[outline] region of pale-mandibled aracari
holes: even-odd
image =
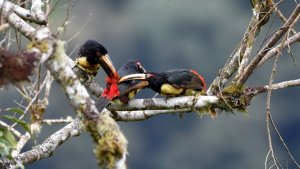
[[[88,80],[88,76],[94,77],[96,76],[99,68],[102,67],[108,76],[107,75],[106,82],[106,88],[103,92],[101,96],[97,101],[96,105],[99,111],[101,112],[109,103],[112,99],[118,96],[119,96],[118,83],[119,77],[117,72],[109,56],[105,47],[98,42],[94,40],[87,40],[80,48],[79,50],[78,57],[75,61],[75,67],[72,69],[79,69],[84,72],[88,74],[89,75],[84,75],[84,73],[80,75],[80,78],[84,78],[84,80]]]
[[[125,81],[118,84],[120,93],[120,96],[115,99],[114,98],[114,102],[118,102],[119,101],[123,103],[123,104],[127,104],[129,101],[129,100],[133,99],[137,92],[142,88],[143,88],[148,85],[148,82],[147,81],[139,80],[131,80],[129,81]],[[122,67],[118,70],[118,74],[120,78],[132,74],[142,73],[146,73],[146,71],[143,67],[139,61],[133,60],[129,60],[121,66]]]

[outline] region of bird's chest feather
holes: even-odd
[[[87,60],[86,57],[79,57],[81,58],[77,58],[75,62],[78,62],[78,66],[83,69],[85,69],[91,71],[97,71],[99,69],[100,65],[101,64],[95,64],[91,65]]]
[[[179,95],[185,90],[182,88],[178,88],[171,86],[173,85],[167,84],[163,84],[160,89],[160,93],[163,95],[168,95],[170,96],[175,95]]]

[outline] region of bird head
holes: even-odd
[[[112,62],[109,56],[105,47],[98,42],[94,40],[87,40],[80,48],[78,53],[79,57],[82,57],[87,58],[81,62],[84,62],[78,64],[82,64],[95,65],[100,64],[101,66],[109,77],[118,78],[118,75],[116,70],[112,63]]]
[[[142,73],[146,73],[146,71],[139,61],[134,60],[130,60],[128,61],[122,65],[120,69],[118,71],[119,76],[121,77],[126,76],[131,74]]]

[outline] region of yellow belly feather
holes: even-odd
[[[161,94],[164,95],[178,95],[182,93],[184,89],[180,88],[176,88],[169,84],[163,84],[161,87]]]

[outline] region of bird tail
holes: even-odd
[[[111,100],[105,97],[100,97],[96,102],[96,107],[100,113],[101,112],[102,112],[110,102]]]

